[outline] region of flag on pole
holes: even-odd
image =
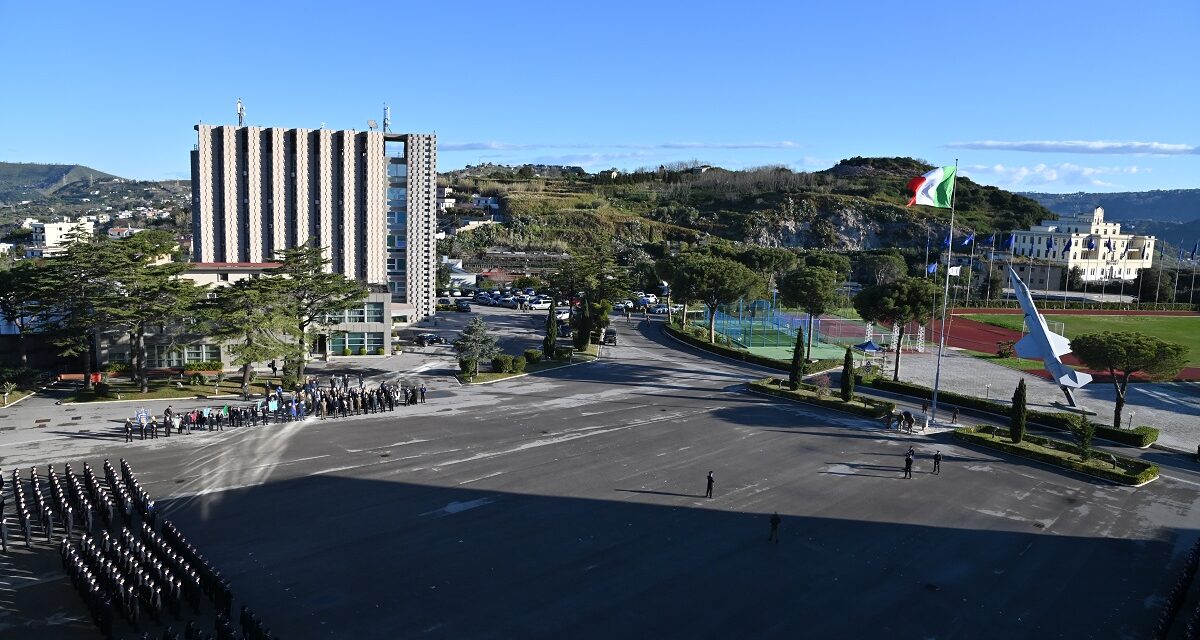
[[[961,245],[965,247],[973,243],[975,236],[974,232],[971,232],[964,240]]]
[[[1010,249],[1015,246],[1016,236],[1015,232],[1012,232],[1006,242],[1005,247]]]
[[[1088,249],[1094,251],[1096,248],[1096,240],[1093,236],[1088,239]]]
[[[1177,260],[1181,261],[1183,260],[1184,250],[1181,246],[1179,249],[1178,256]]]
[[[992,233],[990,237],[988,243],[988,245],[994,248],[995,246],[996,237],[996,233]]]
[[[1200,247],[1200,239],[1194,245],[1190,255],[1189,260],[1195,260],[1197,251]]]
[[[954,276],[959,276],[961,272],[961,266],[953,266],[949,268],[949,275]]]
[[[1165,242],[1159,244],[1159,258],[1163,257],[1164,248],[1165,246]]]
[[[1049,250],[1053,248],[1054,246],[1054,240],[1052,236],[1048,236],[1046,242],[1046,249]]]
[[[951,208],[952,205],[956,167],[948,166],[936,168],[922,176],[911,179],[907,186],[913,192],[913,196],[908,203],[908,207],[914,204],[945,208]]]
[[[949,233],[945,239],[944,238],[943,244],[943,248],[947,248],[946,249],[950,248],[951,244],[951,236]]]
[[[927,266],[926,270],[927,274],[932,274],[937,272],[938,268],[938,262],[935,261]]]

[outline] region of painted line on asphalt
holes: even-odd
[[[1164,479],[1185,483],[1196,486],[1200,486],[1200,482],[1193,481],[1180,478],[1163,474],[1160,473],[1160,477]]]

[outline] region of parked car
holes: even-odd
[[[512,296],[505,296],[499,299],[499,305],[508,308],[516,309],[517,303],[516,299]]]
[[[682,304],[671,304],[670,309],[671,313],[681,313],[685,310]]]
[[[570,319],[571,315],[571,307],[557,307],[555,310],[555,318],[560,321],[566,321]]]
[[[452,301],[447,297],[442,297],[437,300],[437,305],[451,305]]]
[[[659,300],[657,295],[653,294],[644,294],[642,297],[651,305],[658,304]]]
[[[452,289],[450,293],[451,297],[460,297],[464,294],[458,289]]]
[[[615,330],[611,328],[605,330],[603,338],[603,343],[606,344],[617,345],[617,334]]]
[[[569,324],[566,323],[558,325],[557,332],[559,337],[568,338],[572,338],[572,330]]]
[[[668,305],[664,304],[657,304],[650,308],[649,312],[653,314],[667,314],[669,309]]]
[[[447,343],[446,339],[435,334],[429,333],[426,333],[417,335],[415,341],[419,346],[442,345]]]
[[[529,304],[531,309],[536,310],[548,310],[551,305],[551,301],[548,299],[539,297],[531,300]]]
[[[531,288],[524,288],[523,293],[529,296],[536,296],[536,292],[535,289]]]
[[[471,312],[471,306],[469,302],[464,299],[460,299],[455,302],[456,311],[461,312]]]
[[[612,312],[624,312],[627,306],[623,302],[619,302],[614,304],[612,308]]]

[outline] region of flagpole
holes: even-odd
[[[925,277],[927,280],[930,274],[929,268],[930,238],[930,229],[927,229],[927,239],[925,251]]]
[[[986,297],[986,301],[985,306],[990,308],[990,293],[991,275],[993,274],[994,264],[995,246],[996,236],[994,232],[990,243],[989,258],[987,274]]]
[[[1189,305],[1193,304],[1194,291],[1195,287],[1196,272],[1195,247],[1189,260],[1193,262],[1193,268],[1192,272],[1191,283],[1189,293]]]
[[[971,247],[970,260],[968,266],[968,274],[964,304],[965,306],[969,306],[970,296],[970,287],[972,283],[973,270],[976,244],[976,240],[974,237],[974,230],[970,231],[971,243]]]
[[[956,196],[956,188],[958,159],[956,158],[951,194],[951,215],[949,233],[950,240],[946,258],[947,266],[945,280],[939,345],[935,371],[935,381],[932,398],[930,421],[936,421],[940,383],[940,370],[946,342],[946,333],[947,307],[949,295],[950,271],[949,267],[952,259]]]
[[[1178,256],[1176,267],[1176,275],[1174,287],[1172,292],[1171,303],[1174,304],[1178,295],[1178,285],[1182,261],[1182,256],[1183,250],[1181,245]]]
[[[1160,256],[1160,263],[1156,279],[1156,285],[1154,309],[1157,310],[1159,302],[1161,286],[1161,277],[1165,262],[1163,259],[1163,246],[1166,246],[1164,241],[1164,245],[1160,245],[1159,258]]]

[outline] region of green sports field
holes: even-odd
[[[1189,366],[1200,366],[1200,316],[1177,317],[1173,316],[1105,315],[1066,315],[1044,314],[1048,322],[1063,322],[1066,337],[1071,338],[1078,335],[1103,331],[1124,332],[1140,332],[1157,337],[1165,341],[1189,346]],[[1016,331],[1022,331],[1024,316],[1015,314],[968,314],[961,317]]]

